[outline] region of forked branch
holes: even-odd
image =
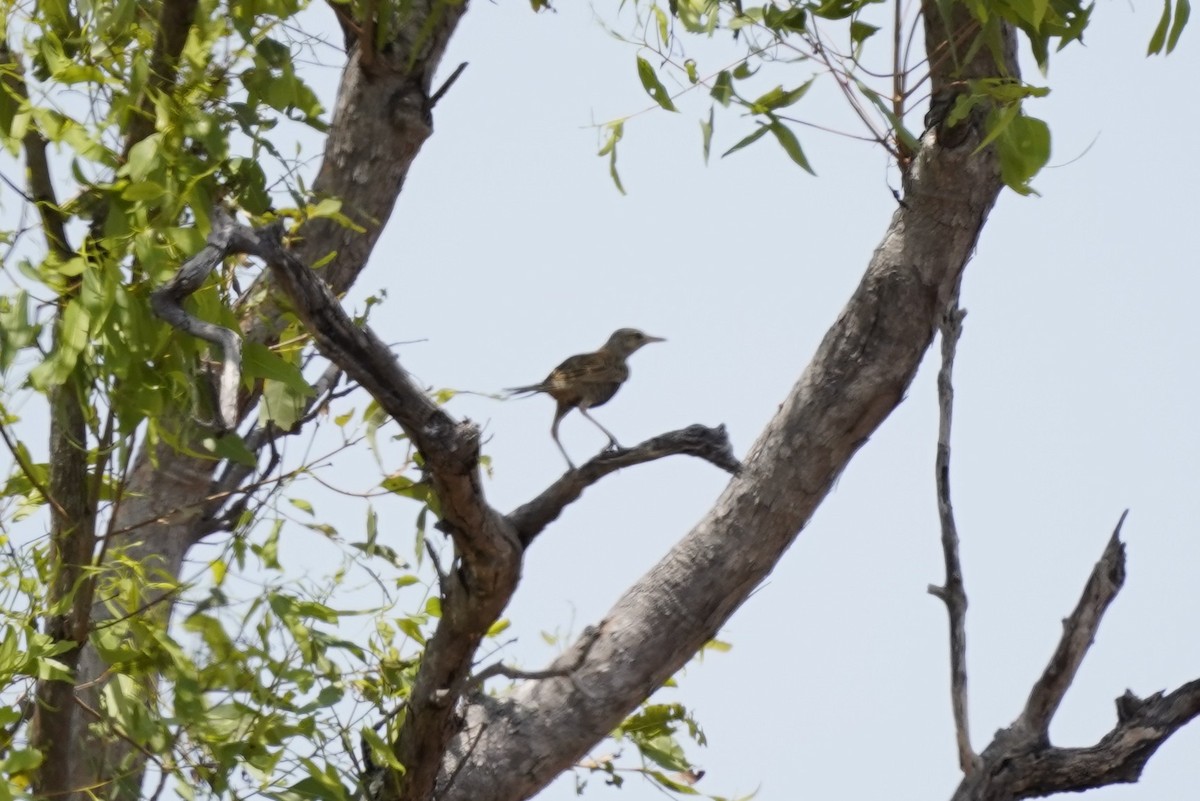
[[[980,754],[981,767],[963,779],[952,801],[1012,801],[1064,792],[1076,792],[1113,784],[1136,782],[1149,758],[1178,729],[1200,715],[1200,679],[1194,680],[1167,694],[1160,692],[1142,700],[1129,691],[1116,700],[1117,722],[1095,745],[1075,749],[1051,746],[1048,732],[1050,723],[1096,635],[1102,617],[1121,588],[1125,575],[1125,552],[1118,535],[1127,513],[1122,515],[1098,562],[1094,567],[1075,610],[1064,622],[1062,636],[1048,665],[1032,689],[1024,710],[1012,725],[997,732],[991,744]]]

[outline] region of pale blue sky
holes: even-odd
[[[747,451],[853,290],[894,209],[887,156],[871,145],[814,132],[801,134],[818,179],[799,171],[770,140],[704,167],[697,122],[708,104],[689,97],[682,114],[646,113],[628,123],[619,161],[628,197],[612,188],[592,124],[648,107],[634,68],[635,49],[606,35],[588,9],[562,1],[558,13],[533,15],[525,3],[474,2],[452,44],[441,73],[471,64],[435,112],[435,133],[416,162],[392,221],[348,304],[385,286],[390,298],[371,318],[387,341],[427,340],[397,348],[403,364],[426,384],[487,393],[538,380],[565,356],[598,347],[614,328],[633,325],[670,340],[633,356],[631,381],[596,416],[626,443],[695,422],[727,424],[739,455]],[[953,473],[967,587],[973,736],[977,750],[1017,714],[1120,513],[1128,506],[1129,578],[1052,730],[1058,744],[1090,744],[1114,722],[1113,700],[1128,687],[1142,696],[1199,677],[1200,428],[1195,421],[1198,277],[1190,240],[1200,214],[1194,83],[1200,67],[1193,30],[1169,59],[1142,56],[1160,9],[1105,1],[1095,11],[1086,46],[1054,57],[1048,81],[1054,92],[1028,109],[1049,121],[1055,136],[1052,166],[1035,180],[1041,198],[1001,197],[967,271],[962,300],[969,313],[959,356]],[[711,745],[689,751],[707,774],[698,789],[728,797],[758,789],[762,799],[947,799],[958,779],[949,706],[945,611],[924,589],[942,578],[932,470],[937,417],[931,357],[901,407],[863,448],[776,572],[721,633],[734,649],[689,667],[677,692],[702,721]],[[534,669],[554,654],[538,633],[591,624],[706,511],[727,479],[708,464],[678,458],[626,471],[590,490],[532,548],[510,615],[517,640],[504,658]],[[449,408],[484,424],[495,472],[486,489],[497,507],[508,510],[539,491],[564,468],[548,432],[553,404],[544,398],[505,403],[464,394]],[[1089,798],[1175,801],[1200,787],[1200,725],[1181,731],[1153,759],[1140,785],[1095,791]],[[363,519],[360,506],[323,494],[311,481],[299,490],[348,533]],[[574,414],[562,426],[564,444],[579,462],[603,445],[603,435]],[[411,548],[411,505],[382,503],[382,530],[405,553]],[[368,489],[379,477],[362,455],[339,460],[329,477],[345,488]],[[846,122],[837,93],[818,85],[800,108],[809,120]],[[751,128],[730,113],[718,114],[714,152],[722,152]],[[593,780],[589,798],[639,800],[661,797],[633,776],[620,796]],[[306,560],[308,536],[295,530],[283,563],[316,574],[326,566]],[[722,40],[703,49],[706,73],[734,60],[738,48]],[[337,71],[325,68],[308,77],[329,94]],[[541,796],[555,801],[574,797],[569,778]],[[328,9],[313,11],[338,42]]]

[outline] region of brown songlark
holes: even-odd
[[[556,400],[557,406],[551,429],[552,436],[571,469],[575,467],[558,437],[558,427],[561,420],[571,409],[578,408],[583,416],[599,427],[609,439],[609,448],[620,447],[615,437],[588,413],[588,409],[598,407],[609,401],[628,378],[630,373],[626,359],[645,344],[666,341],[662,338],[651,336],[633,328],[623,328],[614,332],[598,351],[570,356],[559,365],[540,383],[506,390],[514,394],[546,393]]]

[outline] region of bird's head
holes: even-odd
[[[666,339],[649,335],[639,330],[631,328],[623,328],[613,332],[603,349],[623,357],[627,357],[644,345],[655,342],[662,342]]]

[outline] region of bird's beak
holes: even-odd
[[[659,342],[663,342],[667,341],[665,338],[648,335],[644,335],[645,343]]]

